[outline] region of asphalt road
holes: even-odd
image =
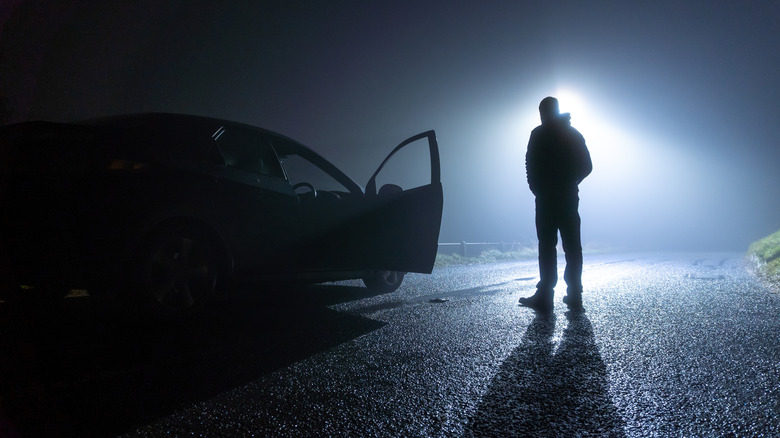
[[[565,287],[559,284],[554,316],[539,315],[516,304],[519,297],[532,294],[536,280],[536,263],[532,261],[439,268],[430,275],[408,275],[399,292],[372,296],[355,281],[304,288],[267,287],[265,298],[242,298],[223,306],[212,316],[181,326],[165,326],[137,320],[111,305],[82,299],[67,303],[64,315],[42,331],[12,309],[1,307],[3,352],[0,423],[5,430],[25,436],[316,436],[780,436],[780,298],[758,283],[745,269],[741,254],[619,254],[586,256],[584,314],[568,313],[560,300]]]

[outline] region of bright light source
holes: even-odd
[[[498,205],[507,205],[507,192],[516,190],[523,199],[517,204],[510,203],[502,210],[507,222],[532,216],[533,206],[532,196],[525,186],[524,160],[530,132],[541,123],[537,106],[546,95],[559,99],[559,111],[571,113],[571,125],[584,135],[593,163],[593,172],[580,186],[583,241],[618,245],[674,239],[682,242],[688,239],[689,230],[699,230],[708,225],[695,223],[695,216],[689,216],[692,204],[702,198],[700,187],[704,178],[698,170],[707,157],[692,157],[679,145],[679,139],[666,139],[660,127],[653,125],[653,120],[638,120],[630,110],[630,102],[616,101],[606,91],[582,88],[571,85],[567,87],[535,89],[532,96],[521,96],[516,102],[491,115],[484,123],[484,138],[490,138],[495,147],[483,149],[488,166],[484,186],[494,187],[487,178],[495,178],[494,190],[475,191],[480,197]],[[533,237],[535,231],[532,225],[521,232]]]
[[[571,113],[571,124],[576,128],[585,136],[587,142],[594,145],[597,149],[615,143],[621,136],[617,130],[613,128],[613,123],[609,117],[599,112],[597,103],[591,100],[587,100],[579,93],[570,89],[562,88],[557,90],[556,98],[559,100],[559,108],[561,113]]]
[[[571,113],[574,115],[585,114],[586,112],[585,106],[582,98],[576,93],[567,89],[559,89],[554,97],[558,98],[559,104],[559,109],[561,113]]]
[[[599,149],[610,149],[616,143],[625,141],[617,130],[613,128],[613,124],[609,117],[599,113],[597,106],[592,101],[588,101],[579,93],[567,88],[559,88],[555,96],[559,102],[559,108],[561,113],[571,113],[571,124],[580,131],[585,137],[589,147],[593,146],[597,154]]]

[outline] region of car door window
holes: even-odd
[[[312,184],[318,191],[338,191],[347,192],[346,187],[322,169],[301,155],[290,154],[281,158],[281,162],[287,174],[289,181],[293,186],[299,183],[304,182]]]
[[[376,183],[378,188],[391,184],[399,187],[404,190],[407,190],[431,184],[431,166],[429,149],[417,144],[413,144],[408,147],[403,148],[397,151],[376,176]]]
[[[213,134],[226,165],[246,171],[258,174],[283,178],[283,171],[275,154],[263,135],[247,130],[231,127],[222,127]]]
[[[295,186],[300,183],[309,183],[318,191],[349,193],[355,191],[355,187],[351,189],[338,179],[344,177],[335,172],[325,160],[308,150],[282,138],[275,137],[270,139],[278,155],[281,164],[291,185]]]

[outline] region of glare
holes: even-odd
[[[619,127],[618,121],[610,114],[602,109],[603,105],[596,100],[570,88],[559,88],[554,96],[559,100],[559,108],[562,113],[571,113],[571,124],[583,134],[594,161],[598,163],[601,170],[609,169],[612,179],[619,173],[627,168],[637,158],[636,151],[631,150],[636,144],[636,140],[622,131]]]
[[[679,233],[678,228],[689,228],[686,219],[690,200],[696,197],[691,181],[697,172],[685,164],[691,160],[680,150],[651,130],[638,131],[625,123],[625,113],[616,112],[615,108],[627,109],[630,105],[608,106],[596,95],[591,96],[568,88],[560,88],[553,95],[558,98],[560,112],[571,112],[571,124],[584,136],[593,161],[593,173],[581,184],[581,215],[585,217],[583,235],[593,238],[622,235],[629,238],[640,230],[666,231],[669,235]]]
[[[629,103],[611,100],[608,95],[582,87],[571,86],[537,91],[531,96],[524,96],[492,118],[485,128],[500,146],[495,148],[496,154],[489,157],[489,176],[484,178],[482,187],[495,186],[494,190],[473,195],[502,206],[507,205],[507,190],[511,190],[519,203],[509,203],[497,220],[513,223],[521,238],[533,239],[535,228],[532,222],[525,222],[533,208],[533,197],[526,189],[524,166],[526,148],[531,131],[541,123],[537,106],[545,96],[558,97],[560,112],[571,112],[571,125],[583,134],[593,162],[593,173],[580,184],[580,212],[583,219],[583,238],[586,243],[617,245],[627,242],[666,238],[683,239],[685,230],[700,226],[687,218],[690,200],[697,197],[692,183],[697,177],[696,167],[691,167],[690,162],[701,162],[686,155],[673,138],[671,142],[654,127],[627,117],[632,114]]]
[[[593,154],[595,148],[597,154],[602,149],[612,149],[616,143],[625,142],[625,136],[620,133],[609,116],[599,109],[598,103],[592,99],[587,100],[579,93],[567,88],[557,90],[556,96],[559,102],[560,113],[570,113],[572,125],[584,135]]]
[[[586,113],[585,106],[581,97],[577,93],[567,89],[559,89],[555,96],[559,102],[559,109],[561,113],[584,114]]]

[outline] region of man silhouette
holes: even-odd
[[[520,298],[519,304],[543,312],[552,311],[554,290],[557,280],[557,238],[559,230],[566,259],[564,278],[567,284],[567,295],[563,300],[571,310],[582,310],[582,285],[581,281],[583,260],[581,247],[578,184],[593,171],[591,158],[582,135],[570,125],[570,113],[559,114],[558,99],[546,96],[539,105],[541,125],[532,130],[526,156],[526,168],[528,184],[536,199],[536,221],[540,278],[536,292],[533,296]]]

